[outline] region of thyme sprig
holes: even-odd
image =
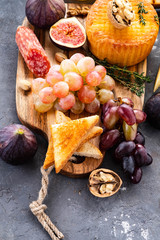
[[[154,19],[158,25],[160,25],[159,18],[157,14],[156,16],[155,14]]]
[[[146,20],[143,15],[143,14],[147,14],[149,12],[145,10],[145,7],[143,2],[139,2],[141,3],[137,4],[138,8],[139,20],[140,24],[145,25],[146,25]]]
[[[88,55],[94,59],[96,64],[98,64],[102,65],[106,68],[107,72],[107,74],[111,76],[113,79],[117,81],[128,89],[135,94],[140,97],[144,92],[145,82],[149,83],[153,81],[148,76],[144,76],[144,72],[143,71],[140,75],[138,72],[129,70],[125,67],[121,68],[116,65],[112,65],[107,62],[105,58],[105,60],[100,60],[93,55],[88,49],[87,51],[87,55]]]

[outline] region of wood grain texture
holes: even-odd
[[[26,93],[19,88],[19,84],[20,80],[24,79],[30,81],[34,78],[33,74],[29,71],[20,53],[19,52],[18,59],[17,69],[16,88],[16,102],[17,114],[19,119],[23,124],[32,129],[43,135],[46,139],[50,139],[50,125],[55,123],[55,119],[54,110],[52,109],[46,113],[41,114],[35,111],[33,103],[32,93],[30,92]],[[85,158],[85,161],[79,164],[75,164],[71,162],[68,162],[61,172],[61,173],[70,177],[82,177],[88,175],[92,171],[100,166],[103,160],[104,159]],[[76,52],[82,52],[82,49],[78,49],[73,51],[67,52],[60,49],[55,46],[51,41],[49,37],[48,30],[44,30],[34,29],[32,25],[31,26],[25,17],[23,25],[33,29],[45,50],[48,57],[51,63],[51,65],[58,64],[55,59],[54,56],[56,52],[64,52],[69,57]],[[124,96],[131,98],[135,104],[135,108],[142,109],[144,100],[144,95],[140,98],[133,94],[122,86],[117,83],[115,90],[115,97]],[[146,66],[146,59],[145,61],[132,68],[140,73],[142,72],[146,73],[147,64]],[[70,119],[75,119],[81,117],[85,117],[89,115],[89,114],[85,112],[79,115],[75,115],[70,112],[66,114],[72,118]],[[90,141],[98,147],[99,145],[99,137],[98,137]],[[85,22],[85,18],[77,18],[83,25]],[[77,6],[74,4],[67,4],[70,6]]]

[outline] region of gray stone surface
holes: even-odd
[[[50,183],[48,195],[45,202],[48,206],[47,213],[65,235],[65,240],[111,240],[115,239],[120,240],[158,240],[160,233],[160,147],[159,139],[160,137],[160,131],[153,128],[147,123],[141,125],[141,129],[146,138],[146,147],[155,160],[152,165],[143,169],[143,177],[141,183],[137,185],[132,185],[124,175],[119,166],[114,163],[108,152],[103,162],[103,167],[109,168],[114,170],[120,175],[123,180],[123,185],[120,191],[113,197],[106,199],[98,199],[91,195],[87,186],[88,179],[71,179],[61,175],[52,173],[50,177]],[[47,148],[47,142],[41,137],[37,135],[38,145],[38,150],[34,158],[28,163],[22,166],[11,166],[0,160],[0,240],[26,240],[30,239],[35,240],[51,239],[41,226],[29,210],[29,203],[37,198],[37,194],[40,188],[41,176],[39,169],[43,162]],[[19,122],[16,114],[15,95],[15,85],[18,50],[14,39],[17,26],[22,23],[25,13],[25,0],[21,0],[17,1],[13,0],[1,0],[0,3],[0,101],[0,126],[1,128],[9,124]],[[148,59],[148,73],[154,81],[158,69],[160,58],[160,44],[157,40]],[[153,83],[146,85],[146,100],[151,96],[153,89]]]

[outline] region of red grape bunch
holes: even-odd
[[[37,78],[33,80],[32,85],[32,89],[35,108],[38,112],[47,112],[54,106],[55,109],[60,110],[64,112],[70,109],[74,114],[80,114],[84,109],[91,114],[95,114],[100,109],[100,105],[105,103],[109,100],[114,98],[113,90],[115,86],[115,82],[107,73],[105,67],[99,65],[95,66],[95,61],[90,57],[85,57],[82,53],[77,53],[72,55],[70,59],[66,59],[62,61],[60,65],[55,65],[51,67],[45,79],[41,78]]]
[[[133,184],[139,183],[142,177],[142,168],[140,167],[146,166],[151,164],[153,160],[149,153],[148,154],[144,145],[145,143],[145,139],[143,135],[137,129],[138,125],[146,120],[146,114],[142,111],[138,109],[133,109],[134,105],[131,99],[127,98],[119,98],[116,100],[111,99],[103,105],[102,114],[101,118],[104,125],[104,132],[101,136],[100,147],[103,150],[107,150],[113,147],[115,148],[115,158],[117,162],[121,163],[124,172],[128,174]]]

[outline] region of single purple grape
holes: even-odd
[[[130,106],[126,104],[121,104],[123,105],[120,105],[118,109],[118,113],[120,117],[121,118],[129,125],[134,125],[136,122],[136,118],[133,110],[131,106],[130,108]]]
[[[145,144],[145,138],[142,133],[138,131],[136,135],[136,137],[134,141],[136,144],[140,144],[144,146]]]
[[[132,155],[135,149],[136,145],[133,141],[127,141],[129,142],[124,141],[120,143],[118,147],[117,147],[115,151],[115,155],[116,159],[122,159],[123,157]]]
[[[143,173],[141,168],[136,167],[131,177],[131,182],[134,184],[136,184],[140,182],[142,177],[142,175]]]
[[[151,155],[147,153],[147,159],[144,164],[146,166],[150,165],[151,163],[152,165],[153,159]]]
[[[116,106],[119,104],[112,99],[110,99],[107,103],[103,104],[101,118],[102,124],[104,120],[104,118],[106,113],[110,107]]]
[[[134,171],[135,167],[135,161],[133,156],[125,156],[127,157],[123,157],[122,164],[122,165],[124,172],[129,174],[132,175]]]
[[[115,130],[106,131],[101,135],[100,144],[100,148],[103,150],[107,150],[111,148],[120,140],[121,136],[121,134],[118,129],[113,129]]]
[[[110,130],[114,128],[119,119],[119,116],[118,111],[117,113],[119,107],[117,106],[112,106],[114,107],[110,107],[105,114],[104,118],[103,123],[106,128],[106,129]]]
[[[136,123],[139,124],[145,121],[147,116],[146,113],[138,109],[134,109],[133,111],[134,111],[136,118]]]
[[[140,167],[144,165],[145,165],[145,163],[147,160],[147,152],[144,146],[140,144],[136,144],[136,148],[134,154],[135,161],[137,166]]]

